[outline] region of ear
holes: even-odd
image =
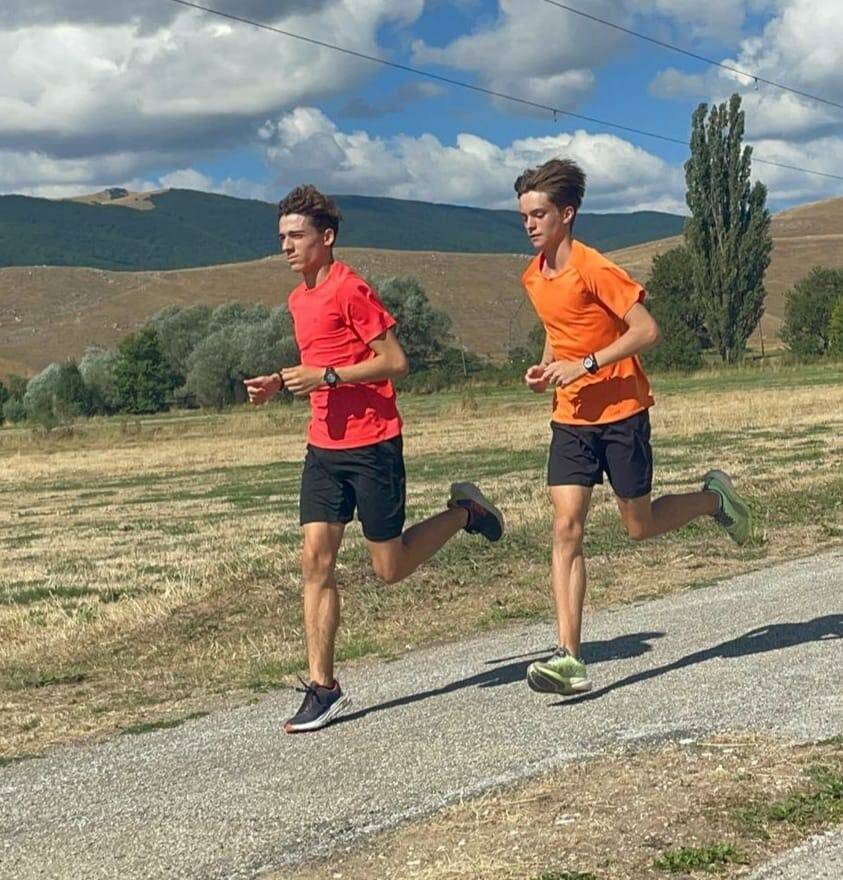
[[[565,225],[571,225],[575,218],[576,214],[576,210],[573,206],[567,205],[562,210],[562,219]]]
[[[331,228],[327,228],[323,233],[323,242],[326,247],[333,247],[336,239],[336,235],[335,231]]]

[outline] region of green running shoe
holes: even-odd
[[[713,515],[714,520],[724,527],[731,538],[739,545],[745,544],[750,539],[752,526],[750,510],[745,501],[738,495],[730,478],[725,472],[716,469],[708,472],[703,479],[703,490],[715,492],[720,498],[720,510]]]
[[[538,692],[570,695],[587,692],[593,687],[588,677],[585,664],[570,653],[567,649],[560,647],[545,661],[537,661],[529,665],[527,672],[527,683],[531,689]]]

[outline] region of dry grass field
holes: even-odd
[[[30,267],[0,269],[0,376],[13,372],[32,373],[52,361],[81,357],[88,344],[112,346],[155,312],[168,304],[219,303],[234,299],[273,306],[284,300],[298,280],[279,256],[254,262],[180,271],[128,273],[72,268]],[[535,320],[520,288],[520,277],[527,258],[513,255],[467,255],[340,248],[339,255],[368,277],[414,275],[421,280],[435,306],[450,313],[458,339],[472,350],[496,357],[523,340]],[[784,312],[784,293],[815,264],[843,267],[843,198],[794,208],[775,217],[773,223],[775,247],[767,279],[769,298],[762,326],[766,345],[774,347]],[[672,238],[614,252],[611,256],[637,278],[647,279],[653,256],[680,242]]]
[[[267,880],[483,880],[656,880],[671,877],[745,877],[752,868],[814,834],[835,826],[843,817],[843,741],[799,747],[759,738],[723,737],[699,742],[671,743],[616,753],[573,764],[514,787],[455,804],[430,817],[378,835],[332,857],[270,875]]]
[[[45,436],[14,427],[0,433],[0,761],[40,752],[54,744],[166,724],[230,701],[247,702],[258,691],[288,684],[304,662],[299,602],[297,501],[306,407],[299,403],[217,414],[181,413],[153,418],[94,420]],[[621,531],[608,489],[598,490],[587,536],[592,608],[710,584],[716,578],[843,543],[843,366],[710,372],[657,382],[654,427],[658,493],[688,491],[712,463],[732,471],[756,510],[757,532],[752,545],[738,549],[708,520],[647,544],[632,544]],[[461,534],[432,562],[402,584],[386,588],[371,577],[357,523],[351,526],[339,569],[344,615],[337,649],[342,663],[369,655],[390,656],[418,645],[520,620],[549,617],[548,568],[550,513],[544,482],[549,398],[536,398],[519,388],[475,388],[429,396],[404,395],[410,522],[441,508],[451,479],[473,478],[500,500],[508,518],[509,536],[497,546]]]

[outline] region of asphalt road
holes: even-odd
[[[279,724],[297,706],[299,695],[282,690],[256,704],[192,721],[180,727],[57,753],[0,769],[0,876],[1,880],[116,878],[250,878],[453,801],[619,745],[642,741],[705,736],[714,732],[755,732],[809,742],[843,732],[843,551],[750,574],[715,586],[655,601],[601,611],[586,619],[584,652],[596,690],[568,701],[532,693],[523,682],[526,665],[553,642],[549,625],[536,625],[415,652],[395,661],[360,665],[340,678],[356,705],[340,722],[316,734],[285,736]]]

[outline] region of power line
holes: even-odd
[[[562,115],[603,126],[679,145],[689,148],[689,141],[581,114],[561,108],[497,91],[422,69],[326,42],[289,31],[268,24],[185,0],[167,0],[175,4],[248,25],[307,43],[405,72],[521,105],[551,113],[554,119]],[[754,162],[832,179],[843,180],[843,176],[752,157]]]
[[[667,42],[636,31],[554,0],[543,0],[548,4],[573,14],[614,29],[663,48],[750,79],[756,84],[761,83],[843,110],[843,104],[764,78],[755,74],[723,63]]]

